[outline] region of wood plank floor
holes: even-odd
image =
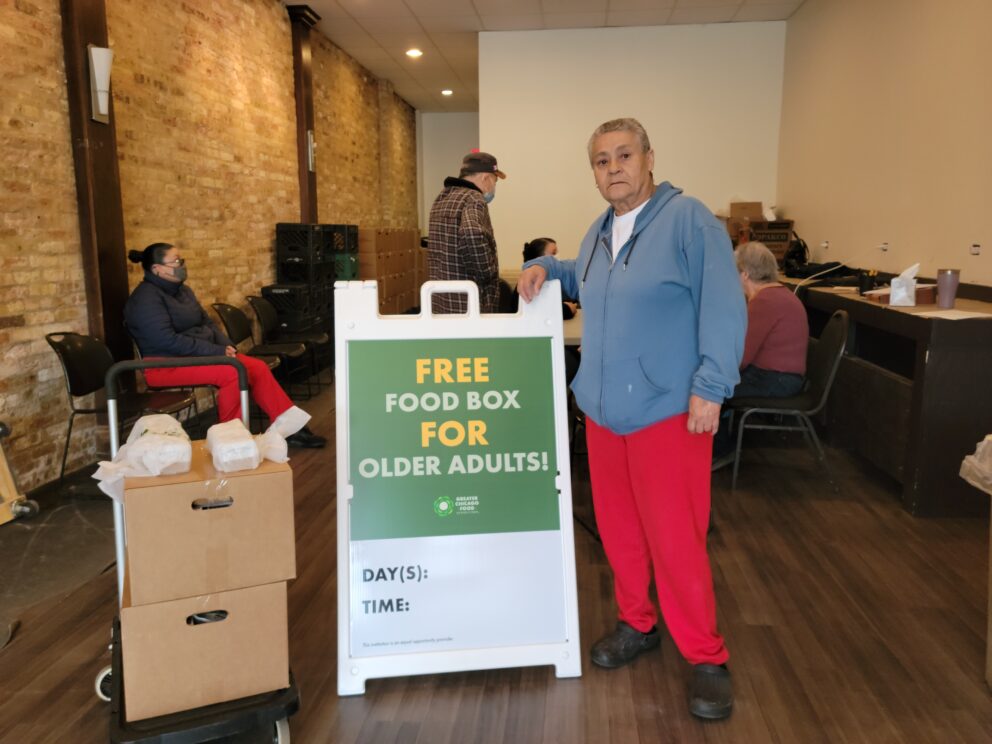
[[[830,449],[831,480],[798,448],[771,441],[747,451],[738,493],[730,494],[728,470],[714,478],[715,531],[710,539],[721,629],[727,638],[736,693],[735,714],[726,722],[701,723],[689,717],[684,700],[688,669],[667,637],[659,650],[620,670],[602,671],[585,661],[581,679],[557,680],[549,667],[369,681],[365,696],[341,699],[336,694],[336,596],[335,449],[294,454],[299,576],[289,593],[291,663],[302,694],[302,710],[292,720],[293,740],[307,744],[551,743],[574,744],[685,742],[988,742],[992,736],[992,701],[984,679],[988,530],[985,520],[919,520],[906,515],[897,503],[894,488],[847,454]],[[107,742],[107,708],[92,694],[93,675],[108,662],[106,643],[116,604],[113,572],[82,585],[69,596],[33,608],[12,644],[0,653],[0,743]],[[614,623],[611,581],[601,547],[590,530],[575,526],[582,643],[585,649]],[[572,474],[577,516],[592,526],[587,475],[581,457]],[[315,430],[333,437],[333,396],[327,392],[305,406],[315,414]]]

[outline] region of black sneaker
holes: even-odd
[[[647,633],[641,633],[623,621],[619,621],[614,632],[604,637],[594,644],[591,650],[591,660],[599,666],[607,668],[615,668],[625,665],[642,653],[659,646],[660,642],[660,637],[656,628]]]
[[[314,433],[308,427],[304,427],[285,439],[289,447],[306,448],[323,448],[327,442],[326,438]]]
[[[725,665],[700,664],[694,666],[691,687],[689,709],[692,714],[700,718],[711,720],[724,719],[731,715],[733,704],[733,695],[730,674]]]

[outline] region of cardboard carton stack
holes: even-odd
[[[763,213],[763,206],[761,202],[731,202],[730,207],[730,217],[726,219],[726,226],[734,246],[753,240],[761,242],[769,248],[781,265],[792,238],[793,220],[766,220]]]
[[[424,279],[418,271],[418,260],[422,261],[424,250],[419,247],[419,232],[415,229],[381,229],[363,228],[359,230],[358,251],[358,275],[361,280],[377,280],[381,314],[398,314],[418,305],[420,285]]]
[[[288,465],[265,462],[255,470],[222,474],[215,470],[204,442],[194,442],[191,471],[180,475],[126,479],[124,499],[127,542],[127,570],[121,610],[121,642],[126,720],[135,721],[285,688],[289,685],[286,582],[295,577],[295,546],[292,474]]]

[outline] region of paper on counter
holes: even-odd
[[[991,318],[992,314],[974,311],[969,311],[950,309],[944,309],[942,310],[937,310],[915,313],[915,315],[923,317],[936,318],[954,320],[977,318]]]

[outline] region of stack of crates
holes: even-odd
[[[274,305],[279,316],[280,327],[287,332],[333,331],[333,287],[336,280],[356,279],[358,274],[358,227],[353,225],[281,223],[276,225],[276,269],[277,283],[262,288],[262,295]]]
[[[426,280],[425,272],[421,267],[425,267],[424,256],[425,250],[420,247],[420,235],[417,229],[378,228],[358,230],[358,274],[360,279],[377,280],[380,314],[401,314],[419,306],[420,285]]]

